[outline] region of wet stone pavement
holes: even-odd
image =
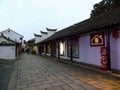
[[[15,90],[120,90],[120,80],[114,79],[116,78],[109,77],[105,75],[95,72],[94,72],[90,70],[84,69],[77,66],[72,65],[57,61],[58,60],[52,60],[52,58],[45,57],[41,56],[29,55],[25,54],[23,55],[22,55],[20,60],[16,63],[16,73]]]
[[[0,90],[7,90],[8,84],[13,70],[14,69],[15,61],[12,61],[0,60]]]

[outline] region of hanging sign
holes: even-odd
[[[103,46],[104,44],[104,33],[93,33],[95,34],[90,34],[90,45],[93,46]]]

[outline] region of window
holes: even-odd
[[[65,55],[65,41],[61,41],[60,44],[60,55]]]
[[[50,42],[47,46],[47,54],[50,54],[51,52],[51,46]]]
[[[79,56],[79,39],[76,38],[72,40],[72,53],[74,58],[78,58]],[[67,40],[67,52],[69,58],[71,54],[71,41],[69,40]]]

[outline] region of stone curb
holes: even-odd
[[[120,74],[113,73],[112,71],[104,71],[100,69],[88,66],[84,65],[82,65],[78,63],[67,61],[61,60],[63,59],[59,59],[57,60],[68,64],[69,64],[77,66],[83,68],[94,71],[95,72],[99,72],[97,73],[103,74],[109,77],[117,79],[120,79]]]

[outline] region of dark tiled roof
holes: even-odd
[[[16,32],[9,28],[7,30],[1,31],[4,32],[9,31],[10,32],[11,31],[19,35],[23,38],[24,36]]]
[[[115,24],[120,23],[120,8],[115,8],[117,9],[111,10],[109,11],[93,17],[88,19],[76,24],[66,28],[62,30],[57,32],[53,35],[42,42],[44,42],[49,41],[55,39],[57,39],[70,36],[75,35],[76,35],[89,32],[94,30],[98,30],[96,29],[100,30],[98,29],[101,28],[111,25]]]

